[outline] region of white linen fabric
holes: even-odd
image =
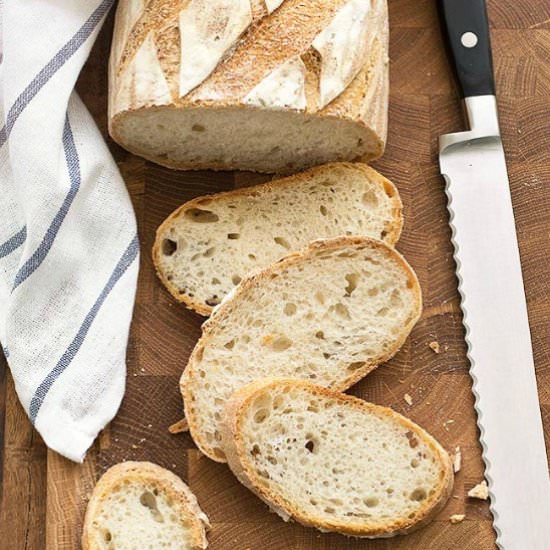
[[[137,279],[139,247],[134,213],[123,181],[96,125],[74,90],[75,82],[113,0],[7,0],[0,3],[2,60],[0,66],[0,308],[0,339],[23,407],[48,446],[73,461],[81,461],[100,430],[114,417],[124,394],[126,372],[125,357]]]

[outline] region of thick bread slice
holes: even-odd
[[[181,381],[186,416],[192,437],[201,450],[214,460],[225,462],[225,456],[221,444],[220,424],[224,403],[235,390],[254,380],[270,377],[310,379],[321,385],[340,390],[348,388],[398,351],[419,317],[421,310],[421,292],[416,276],[408,264],[394,249],[379,241],[365,237],[340,237],[335,239],[315,242],[299,253],[292,254],[262,271],[244,280],[203,325],[203,334],[192,353]]]
[[[200,508],[194,495],[189,488],[179,477],[159,466],[148,462],[124,462],[111,467],[101,478],[95,487],[87,507],[83,531],[82,544],[83,550],[155,550],[162,548],[177,550],[201,550],[207,548],[206,530],[209,526],[208,519]]]
[[[114,140],[130,151],[165,166],[178,169],[251,170],[272,173],[289,173],[325,162],[376,158],[382,154],[386,141],[388,94],[388,21],[386,0],[188,0],[184,2],[128,0],[118,3],[109,68],[109,130]]]
[[[453,486],[453,473],[450,457],[434,438],[408,419],[388,408],[379,406],[302,381],[290,380],[263,380],[251,384],[234,393],[225,406],[222,439],[229,465],[240,481],[255,493],[286,521],[291,518],[305,525],[353,536],[375,538],[407,533],[431,520],[447,501]]]
[[[373,169],[363,164],[336,163],[316,167],[300,174],[264,184],[210,196],[197,198],[184,204],[168,217],[158,229],[153,251],[153,258],[159,277],[173,296],[201,314],[208,315],[230,290],[248,273],[267,266],[292,251],[299,250],[312,240],[348,234],[372,236],[393,245],[399,237],[402,228],[401,201],[394,185]]]

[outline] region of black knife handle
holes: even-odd
[[[438,0],[440,15],[446,40],[454,62],[454,66],[463,97],[483,95],[495,95],[495,90],[488,21],[485,0]]]

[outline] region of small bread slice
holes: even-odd
[[[391,182],[365,164],[337,163],[317,167],[297,175],[255,186],[195,199],[184,204],[169,216],[158,229],[153,250],[153,258],[159,278],[174,297],[202,315],[209,315],[214,307],[250,272],[267,266],[293,251],[301,250],[310,241],[347,234],[372,236],[392,245],[399,239],[402,227],[401,202],[397,190]]]
[[[451,493],[453,482],[452,464],[448,454],[435,439],[413,422],[390,409],[317,386],[305,381],[289,380],[263,380],[248,385],[234,393],[226,404],[222,433],[222,441],[230,468],[244,485],[253,491],[286,521],[292,518],[305,525],[358,537],[378,538],[407,533],[428,522],[444,505]]]
[[[367,237],[340,237],[335,239],[313,242],[301,252],[290,255],[272,266],[244,280],[203,325],[203,334],[193,350],[181,381],[186,416],[192,437],[201,450],[212,459],[225,462],[219,426],[225,400],[238,388],[256,379],[271,377],[307,379],[324,386],[339,390],[346,389],[396,353],[404,342],[421,313],[421,291],[415,274],[401,255],[384,243]]]
[[[208,519],[200,508],[194,495],[186,484],[173,473],[157,465],[147,462],[133,462],[129,461],[112,466],[101,478],[96,485],[87,507],[82,538],[82,550],[156,550],[162,548],[174,550],[201,550],[207,548],[206,530],[209,526]]]

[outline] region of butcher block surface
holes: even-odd
[[[464,128],[456,92],[440,40],[434,0],[389,0],[391,32],[391,75],[390,130],[386,154],[374,166],[398,186],[404,203],[405,227],[398,247],[418,273],[424,296],[424,313],[399,355],[352,388],[351,393],[404,414],[432,433],[450,452],[460,445],[463,459],[451,499],[432,524],[408,536],[375,541],[349,539],[284,522],[237,482],[226,466],[203,457],[187,434],[171,435],[167,428],[183,416],[177,380],[200,333],[202,318],[175,302],[156,278],[150,254],[156,227],[179,204],[200,195],[266,180],[263,175],[171,171],[134,156],[108,141],[128,186],[137,214],[142,246],[141,267],[134,319],[129,343],[127,391],[119,413],[90,450],[83,465],[76,465],[47,450],[17,401],[11,378],[4,367],[0,388],[0,406],[5,399],[4,436],[0,525],[0,547],[12,550],[74,550],[80,548],[80,533],[87,500],[98,477],[110,466],[122,460],[151,460],[177,473],[189,484],[212,523],[209,541],[211,550],[445,550],[487,550],[496,548],[488,502],[466,498],[466,492],[484,478],[455,276],[443,183],[437,169],[437,139],[440,134]],[[548,255],[550,239],[550,4],[544,0],[491,0],[489,7],[503,138],[506,149],[528,301],[541,406],[548,446],[550,438],[550,283]],[[112,26],[111,13],[80,79],[78,89],[105,135],[107,87],[106,69]],[[449,515],[466,514],[463,523],[450,524]]]

